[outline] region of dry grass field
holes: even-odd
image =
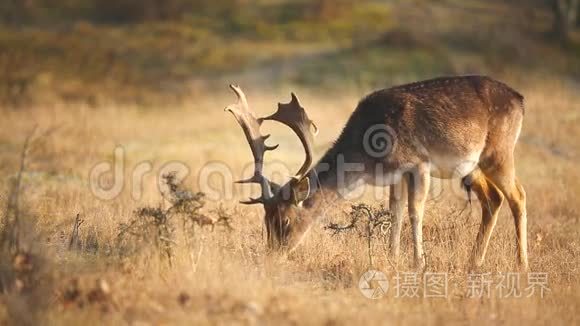
[[[580,191],[580,24],[571,22],[568,40],[560,39],[555,30],[554,1],[486,0],[215,0],[110,0],[26,0],[0,3],[0,325],[172,325],[241,324],[246,325],[425,324],[580,325]],[[382,206],[389,202],[387,189],[366,187],[359,195],[329,207],[299,247],[289,254],[268,250],[262,206],[244,206],[237,202],[259,192],[258,187],[234,185],[233,181],[251,175],[252,155],[240,128],[224,107],[236,100],[227,84],[238,82],[247,94],[252,109],[260,116],[274,112],[277,102],[288,102],[293,90],[320,130],[314,151],[318,159],[331,145],[360,99],[374,90],[440,75],[486,74],[509,84],[525,96],[526,113],[516,152],[516,171],[527,193],[530,272],[520,271],[516,264],[516,240],[512,215],[504,202],[483,267],[472,271],[468,262],[482,216],[476,198],[471,204],[457,181],[433,181],[424,219],[425,270],[415,270],[412,265],[413,246],[409,219],[405,213],[399,264],[388,259],[389,214]],[[273,134],[268,144],[280,144],[279,149],[266,155],[266,176],[284,183],[303,161],[303,148],[290,128],[265,121],[262,131]],[[361,277],[371,269],[385,274],[389,288],[375,279],[369,285],[378,298],[366,298]],[[354,227],[338,232],[328,226],[347,226],[357,217]],[[372,208],[373,227],[360,206]]]
[[[373,266],[369,261],[368,238],[356,230],[334,234],[323,227],[332,222],[346,224],[351,203],[378,205],[389,202],[386,195],[381,200],[369,195],[336,206],[312,229],[304,244],[288,256],[267,252],[261,207],[242,207],[236,201],[249,196],[246,188],[231,185],[228,177],[210,176],[207,185],[200,174],[210,162],[228,167],[236,180],[251,161],[250,152],[233,118],[222,110],[235,99],[226,86],[178,108],[102,107],[52,105],[3,110],[0,125],[0,188],[4,238],[8,221],[18,212],[20,256],[11,256],[3,243],[0,283],[5,290],[0,296],[0,324],[125,324],[138,325],[187,324],[376,324],[579,324],[580,294],[580,206],[575,195],[580,192],[579,145],[580,94],[577,85],[558,80],[532,79],[509,82],[526,96],[526,117],[517,150],[517,172],[528,194],[530,272],[546,273],[549,291],[526,298],[527,273],[520,274],[521,298],[503,296],[497,280],[501,273],[516,272],[514,225],[505,204],[492,240],[485,265],[476,273],[490,273],[493,282],[489,297],[473,298],[468,294],[470,273],[467,263],[481,216],[477,201],[466,207],[468,201],[453,194],[450,184],[443,183],[444,192],[430,198],[424,224],[427,269],[418,272],[411,269],[412,241],[407,218],[402,232],[402,262],[396,267],[388,260],[381,233],[371,240]],[[133,228],[134,236],[119,236],[123,223],[149,217],[136,214],[141,207],[168,208],[170,203],[162,197],[158,183],[162,175],[178,165],[188,166],[189,172],[181,187],[209,192],[200,213],[215,220],[220,214],[229,218],[230,229],[218,221],[214,227],[186,225],[178,214],[154,226]],[[322,155],[364,93],[354,89],[337,95],[298,89],[297,94],[322,131],[317,138],[316,156]],[[283,166],[295,171],[302,159],[302,149],[290,130],[270,124],[263,127],[273,133],[272,143],[281,143],[280,149],[266,160],[284,163],[266,167],[282,181],[286,177]],[[424,273],[446,273],[448,288],[444,298],[425,298],[421,281],[417,298],[397,296],[395,276],[413,272],[422,281]],[[100,162],[122,163],[123,189],[112,200],[101,200],[90,191],[89,172]],[[291,88],[265,91],[242,84],[255,111],[263,115],[274,110],[274,103],[288,101]],[[359,291],[359,277],[369,269],[385,272],[391,286],[383,298],[371,301]],[[16,205],[13,200],[14,184],[18,180],[24,142],[34,129],[27,148]],[[132,174],[142,162],[150,162],[151,168],[141,183],[133,185]],[[166,226],[175,228],[171,239],[164,239],[161,230]],[[75,236],[74,227],[77,214],[82,221]],[[114,158],[115,148],[122,148],[123,158]]]

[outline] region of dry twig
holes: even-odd
[[[19,198],[21,189],[22,177],[25,171],[26,165],[26,161],[30,143],[32,138],[36,131],[37,126],[36,125],[26,137],[21,153],[19,170],[13,183],[7,202],[4,219],[4,227],[0,235],[0,244],[4,249],[8,249],[9,253],[14,254],[18,252],[20,248],[20,219]]]
[[[77,214],[75,220],[69,242],[69,250],[76,249],[80,248],[79,233],[79,229],[81,225],[84,221],[85,220],[81,219],[80,214]]]

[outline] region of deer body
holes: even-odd
[[[478,197],[482,207],[482,222],[473,251],[472,264],[481,265],[503,200],[507,199],[515,220],[519,263],[527,269],[525,192],[515,177],[513,152],[521,129],[524,112],[522,96],[504,84],[484,76],[464,76],[440,78],[381,90],[366,96],[358,105],[335,143],[312,168],[280,188],[280,193],[293,193],[294,204],[301,200],[302,208],[298,208],[289,201],[278,198],[265,206],[268,230],[276,241],[291,249],[297,245],[315,220],[333,200],[340,199],[355,186],[362,183],[390,186],[389,205],[395,216],[391,233],[391,254],[396,258],[399,254],[399,244],[404,202],[408,199],[408,209],[413,232],[415,264],[419,267],[424,265],[422,242],[422,220],[431,177],[462,179]],[[308,184],[307,194],[300,199],[300,187]],[[296,98],[294,105],[301,108]]]

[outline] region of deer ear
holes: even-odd
[[[309,197],[311,188],[310,187],[310,182],[308,177],[305,177],[301,179],[296,181],[293,185],[292,190],[293,196],[293,200],[295,205],[299,205],[300,204]]]

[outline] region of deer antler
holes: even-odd
[[[303,164],[294,177],[300,180],[307,173],[312,163],[313,153],[312,149],[313,145],[313,136],[318,133],[318,128],[307,115],[305,110],[301,106],[295,94],[291,93],[292,100],[286,104],[278,103],[278,110],[273,114],[267,117],[258,120],[258,125],[264,120],[274,120],[284,124],[291,128],[299,138],[305,150],[306,157]],[[311,132],[313,128],[315,132]]]
[[[309,169],[312,162],[312,153],[313,135],[318,134],[318,128],[308,117],[305,110],[301,107],[295,94],[291,94],[292,98],[290,102],[286,104],[279,103],[277,112],[265,118],[256,118],[249,108],[246,97],[240,87],[235,85],[230,85],[230,87],[236,94],[238,98],[238,102],[225,108],[225,110],[232,113],[242,128],[249,144],[254,158],[254,173],[252,177],[244,180],[236,181],[236,183],[257,183],[261,185],[262,195],[258,198],[251,198],[250,200],[240,202],[246,204],[253,204],[260,203],[265,204],[274,197],[272,191],[277,189],[279,186],[271,182],[263,175],[263,160],[265,152],[276,149],[279,145],[271,146],[267,146],[264,141],[271,135],[262,135],[259,130],[263,121],[268,120],[274,120],[282,123],[288,126],[296,133],[305,149],[306,157],[304,163],[296,174],[294,178],[301,179]]]
[[[260,203],[264,204],[273,197],[271,186],[273,185],[262,175],[264,152],[276,149],[279,145],[271,146],[267,146],[264,141],[271,135],[261,135],[259,128],[263,119],[257,119],[250,110],[245,95],[239,86],[233,85],[229,86],[236,94],[238,98],[238,103],[227,106],[225,110],[232,113],[242,128],[249,144],[254,158],[255,167],[253,176],[244,180],[236,181],[236,183],[257,183],[261,185],[262,195],[258,198],[252,198],[247,201],[240,201],[244,204],[255,204]]]

